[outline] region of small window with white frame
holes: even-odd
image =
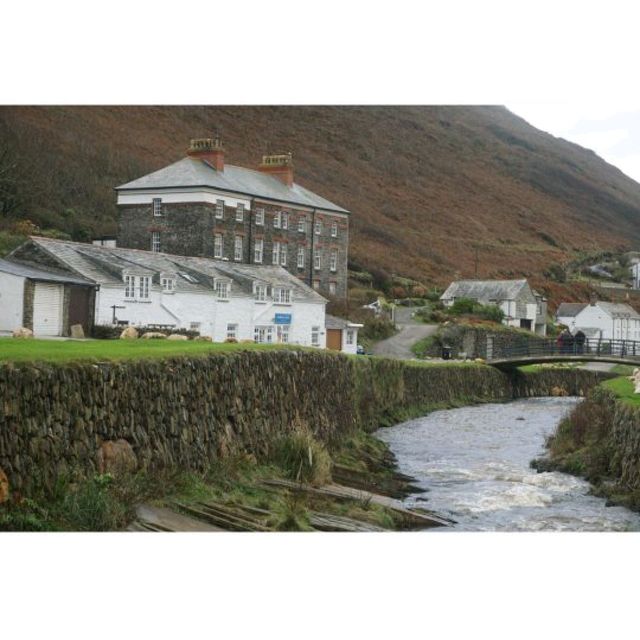
[[[254,283],[254,297],[256,301],[264,302],[267,298],[267,285],[259,283]]]
[[[332,295],[336,295],[336,283],[334,282],[329,282],[329,293]]]
[[[224,200],[220,199],[218,199],[217,201],[216,199],[215,212],[215,217],[218,219],[223,219],[224,217]]]
[[[316,251],[314,255],[314,268],[316,271],[321,269],[322,256],[320,251]]]
[[[274,265],[278,265],[280,261],[280,242],[276,241],[275,240],[272,244],[272,264]]]
[[[135,294],[135,276],[131,275],[124,275],[125,291],[125,299],[135,299],[136,295]]]
[[[236,207],[236,213],[235,218],[236,222],[243,222],[244,218],[244,204],[242,203],[238,203]]]
[[[286,212],[281,212],[281,228],[284,229],[288,229],[289,225],[289,214]]]
[[[219,280],[216,280],[215,285],[215,291],[217,299],[226,300],[229,298],[229,291],[230,287],[228,282]]]
[[[167,276],[161,276],[161,283],[162,291],[166,293],[174,293],[175,289],[175,279],[171,277]]]
[[[263,239],[256,239],[254,246],[254,263],[261,264],[263,260]]]
[[[200,332],[201,324],[200,322],[190,322],[189,330],[191,331],[195,331]]]
[[[273,326],[256,326],[254,329],[254,342],[259,343],[273,343]]]
[[[320,345],[320,327],[318,326],[313,326],[311,329],[311,345],[315,347],[319,347]]]
[[[258,208],[256,209],[255,220],[255,224],[258,226],[263,226],[264,224],[264,219],[265,213],[264,208]]]
[[[152,203],[153,201],[153,213],[154,217],[162,217],[163,215],[162,200],[161,198],[153,198]]]
[[[315,222],[314,231],[314,232],[316,235],[320,235],[322,231],[322,221],[319,221],[319,220]]]
[[[307,224],[305,216],[301,216],[298,220],[298,231],[301,233],[306,233],[306,228]]]
[[[243,237],[237,234],[234,239],[234,261],[242,261],[243,255]]]
[[[299,246],[297,250],[297,267],[300,269],[304,268],[305,264],[305,249],[303,246]]]
[[[138,290],[140,299],[149,299],[150,276],[140,276],[138,279]]]
[[[154,252],[160,252],[161,248],[160,233],[161,232],[155,231],[152,232],[151,241],[151,251]]]
[[[284,287],[274,287],[273,298],[274,303],[287,304],[291,304],[291,289]]]
[[[227,324],[226,339],[229,340],[237,340],[238,325],[237,324],[229,323],[231,324]]]
[[[338,225],[336,221],[333,221],[331,224],[331,237],[332,237],[336,238],[338,235]]]
[[[223,258],[224,254],[223,241],[223,234],[214,234],[214,258],[219,258],[219,259]]]
[[[332,250],[330,256],[330,270],[333,272],[337,271],[337,262],[338,254],[337,250]]]
[[[347,330],[346,333],[346,344],[349,345],[353,345],[354,343],[354,330]]]
[[[273,227],[276,228],[281,228],[281,212],[277,212],[274,216],[273,221]]]
[[[288,246],[286,243],[282,243],[280,249],[280,265],[284,267],[286,267],[288,263]]]

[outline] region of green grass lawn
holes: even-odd
[[[292,345],[273,345],[246,343],[213,343],[200,341],[138,340],[95,340],[83,341],[0,338],[0,361],[24,362],[29,361],[61,362],[83,360],[116,360],[161,358],[186,355],[195,356],[243,350],[260,350],[284,348],[292,348]]]
[[[618,397],[625,402],[626,402],[635,406],[640,406],[640,394],[635,394],[633,382],[626,377],[618,377],[602,382],[603,386],[609,389]]]

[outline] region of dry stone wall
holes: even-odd
[[[199,470],[207,468],[217,457],[242,450],[260,456],[275,438],[300,426],[308,427],[320,440],[331,443],[359,428],[371,430],[402,415],[449,403],[505,400],[511,398],[514,390],[510,376],[486,366],[422,366],[390,360],[348,357],[320,352],[274,350],[237,352],[193,358],[102,363],[6,365],[0,366],[0,467],[7,475],[11,489],[27,493],[36,486],[51,487],[60,474],[97,474],[104,466],[106,442],[126,441],[139,468],[151,469],[164,467]],[[539,378],[535,388],[539,395],[548,394],[552,384]],[[527,385],[521,381],[518,393]]]

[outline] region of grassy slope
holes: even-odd
[[[303,185],[352,210],[351,261],[361,266],[444,284],[456,274],[472,276],[477,248],[480,277],[539,276],[550,263],[562,262],[578,251],[626,246],[640,239],[640,229],[636,223],[640,210],[640,186],[587,150],[539,131],[501,107],[59,107],[0,107],[0,123],[6,122],[5,137],[10,137],[21,162],[21,185],[24,202],[17,215],[64,230],[79,239],[95,234],[115,232],[116,213],[113,187],[181,158],[190,137],[203,136],[222,126],[229,163],[255,167],[266,146],[295,151],[296,179]]]

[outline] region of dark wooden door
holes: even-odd
[[[342,344],[342,331],[338,329],[326,329],[327,336],[326,345],[328,349],[340,351]]]
[[[69,313],[69,327],[75,324],[81,324],[86,337],[90,335],[90,317],[91,287],[71,286],[70,290]]]

